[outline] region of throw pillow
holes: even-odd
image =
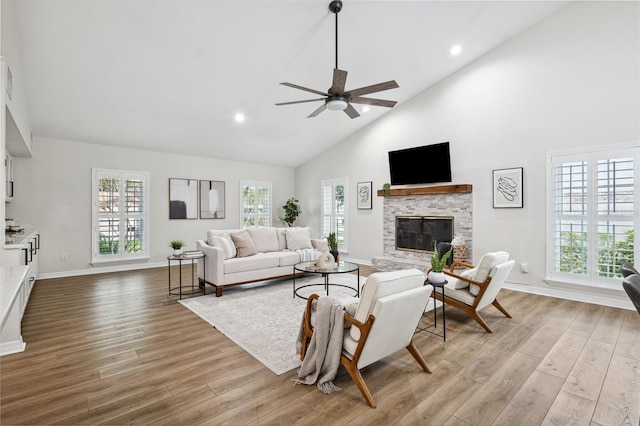
[[[475,281],[484,282],[488,277],[493,269],[495,265],[508,261],[509,255],[507,252],[501,251],[496,252],[491,252],[484,255],[481,259],[478,265],[475,269],[477,269],[475,277]],[[477,296],[479,293],[480,287],[476,285],[472,284],[469,289],[470,293],[474,296]]]
[[[312,248],[310,236],[310,228],[306,227],[307,228],[295,228],[287,229],[285,234],[287,243],[287,248],[290,250],[297,250],[301,249]]]
[[[236,248],[237,252],[237,257],[245,257],[257,254],[255,246],[248,232],[246,231],[239,233],[232,233],[230,236]]]
[[[470,286],[470,282],[456,278],[455,277],[447,276],[448,283],[448,287],[452,287],[457,290],[467,288]],[[476,267],[471,269],[467,269],[457,274],[466,278],[475,279]]]
[[[226,238],[217,236],[214,236],[213,239],[214,246],[222,249],[224,253],[224,259],[228,259],[236,257],[237,251],[234,242],[230,238]]]
[[[311,239],[311,243],[314,249],[315,249],[323,253],[330,250],[329,249],[328,243],[326,239]]]

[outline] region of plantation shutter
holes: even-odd
[[[348,180],[345,178],[341,179],[321,181],[322,225],[322,235],[326,237],[330,232],[335,232],[337,237],[339,250],[345,252],[348,250],[347,239],[347,214],[348,210],[347,205],[347,194]]]
[[[609,286],[617,285],[620,277],[619,266],[625,262],[635,263],[635,229],[638,225],[638,214],[635,208],[638,195],[634,190],[634,180],[638,166],[638,148],[621,149],[573,154],[555,155],[551,157],[552,195],[552,212],[551,259],[548,274],[553,279],[588,284]]]
[[[257,227],[267,227],[271,226],[272,220],[271,214],[272,208],[272,187],[271,182],[251,181],[243,180],[241,183],[242,190],[241,195],[241,203],[242,207],[241,218],[241,222],[244,228]]]
[[[93,169],[93,234],[93,247],[92,262],[128,260],[148,257],[148,231],[146,226],[148,214],[148,174],[144,172],[135,172],[99,169]]]

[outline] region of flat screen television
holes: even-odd
[[[451,172],[449,142],[435,144],[388,152],[391,185],[417,184],[435,183],[444,182],[451,182]]]

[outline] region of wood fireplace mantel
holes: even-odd
[[[414,195],[437,194],[464,193],[472,193],[472,184],[457,184],[455,185],[430,186],[426,187],[412,187],[406,188],[390,189],[388,196],[405,196]],[[384,190],[377,190],[377,196],[385,196]]]

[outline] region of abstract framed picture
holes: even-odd
[[[221,181],[199,180],[200,219],[225,219],[225,182]]]
[[[169,219],[198,219],[198,181],[195,179],[189,179],[169,178]]]
[[[493,208],[523,208],[523,167],[502,169],[493,170]]]
[[[357,185],[357,192],[356,190],[357,198],[357,209],[362,210],[368,210],[372,209],[372,182],[358,182]]]

